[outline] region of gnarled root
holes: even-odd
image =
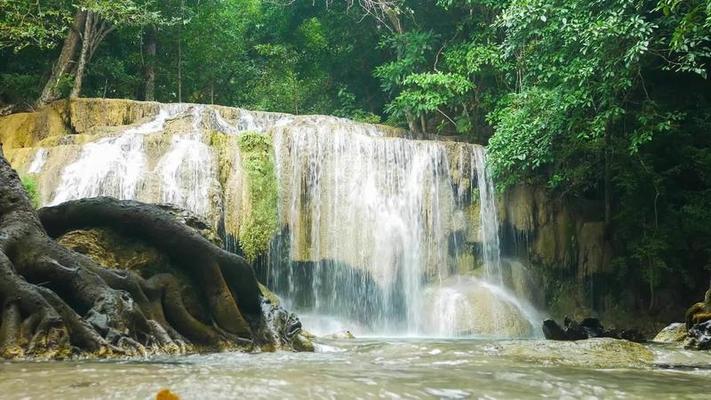
[[[16,174],[0,155],[0,357],[13,358],[32,356],[59,358],[75,354],[110,355],[143,355],[160,352],[177,354],[196,349],[221,349],[265,344],[270,338],[260,333],[265,331],[260,291],[252,269],[241,257],[223,250],[204,238],[195,230],[176,220],[161,207],[136,202],[102,198],[75,201],[34,212]],[[52,239],[71,229],[108,228],[128,237],[138,238],[168,256],[172,264],[193,283],[195,296],[206,308],[206,315],[193,316],[182,297],[180,283],[171,273],[159,273],[145,278],[134,272],[105,268],[90,258],[63,247]]]

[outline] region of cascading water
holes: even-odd
[[[78,198],[102,195],[153,202],[171,202],[204,216],[216,226],[224,226],[229,239],[236,238],[242,215],[250,207],[242,189],[244,183],[239,146],[232,144],[228,152],[214,148],[210,137],[215,131],[233,138],[248,130],[272,136],[279,191],[279,233],[272,242],[263,277],[272,288],[301,315],[316,316],[309,327],[318,333],[342,326],[361,333],[451,336],[466,335],[529,336],[537,317],[535,310],[505,287],[499,241],[494,186],[486,167],[486,152],[482,146],[455,142],[407,139],[386,128],[330,117],[313,116],[301,117],[198,105],[161,105],[156,117],[120,131],[114,128],[79,146],[74,157],[66,150],[61,158],[57,149],[39,149],[25,170],[44,176],[43,198],[52,204]],[[227,156],[228,171],[221,166]]]
[[[451,224],[449,212],[453,210],[452,184],[449,177],[445,146],[434,142],[421,142],[395,138],[382,138],[382,133],[370,126],[347,123],[334,118],[314,123],[275,129],[274,140],[282,191],[280,215],[288,227],[285,245],[276,245],[277,250],[287,247],[290,273],[300,267],[310,268],[310,279],[306,286],[310,293],[303,293],[291,273],[283,274],[283,268],[273,265],[275,285],[290,297],[309,296],[313,313],[332,313],[346,309],[379,330],[416,332],[421,324],[423,276],[437,277],[447,275],[447,250]],[[406,318],[393,318],[395,314],[404,314]],[[276,257],[278,263],[285,257]]]
[[[39,173],[46,162],[47,156],[47,150],[43,148],[37,149],[37,151],[28,169],[28,173],[35,174]]]
[[[372,126],[348,123],[335,119],[322,119],[317,123],[305,123],[274,130],[274,140],[282,191],[280,216],[287,229],[273,246],[271,268],[272,286],[303,312],[329,317],[324,322],[331,325],[333,316],[349,319],[364,327],[363,331],[385,334],[436,335],[528,335],[535,317],[530,308],[504,293],[494,186],[486,167],[485,149],[477,145],[391,138]],[[479,242],[485,274],[478,279],[457,273],[469,245],[462,237],[463,204],[467,197],[479,204]],[[453,179],[451,168],[455,162],[459,164],[457,179]],[[466,324],[478,318],[487,323]]]
[[[156,118],[146,123],[127,130],[116,136],[107,137],[83,146],[81,153],[75,161],[64,168],[61,175],[61,181],[50,204],[57,204],[69,200],[87,197],[104,196],[110,196],[122,199],[142,199],[139,192],[139,185],[145,180],[147,160],[144,147],[144,135],[161,131],[164,127],[166,121],[177,114],[179,107],[163,107]]]
[[[499,227],[493,181],[489,173],[486,161],[486,152],[484,148],[479,146],[474,146],[471,154],[473,159],[470,164],[473,170],[470,176],[476,175],[479,194],[482,252],[487,278],[491,281],[499,285],[503,284],[501,268],[501,255],[499,233]]]

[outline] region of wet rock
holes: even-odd
[[[592,326],[589,332],[586,327],[576,321],[566,317],[564,321],[565,328],[561,327],[557,322],[551,319],[548,319],[543,322],[543,331],[545,339],[554,340],[567,340],[567,341],[587,339],[591,337],[598,337],[601,335],[596,335],[597,331],[596,329],[600,322],[595,323],[589,318],[582,321]]]
[[[565,328],[561,327],[557,322],[551,319],[546,319],[542,325],[542,330],[545,338],[549,340],[566,341],[574,341],[595,338],[604,338],[621,339],[636,342],[643,342],[644,338],[642,334],[635,330],[629,329],[605,329],[601,323],[597,318],[586,318],[579,322],[565,316],[564,322]]]
[[[654,362],[654,355],[652,351],[642,344],[608,338],[593,338],[588,340],[578,341],[520,341],[502,342],[490,351],[498,355],[512,357],[519,360],[540,364],[595,368],[635,368],[650,365]]]
[[[315,348],[313,343],[310,338],[309,339],[306,335],[298,334],[293,337],[291,344],[294,350],[302,352],[314,352]]]
[[[311,352],[315,350],[312,340],[313,335],[303,329],[302,323],[297,316],[283,308],[278,297],[266,287],[260,284],[260,289],[262,296],[262,309],[265,316],[266,326],[269,332],[262,333],[262,335],[271,335],[275,340],[279,348],[296,351]]]
[[[627,340],[633,342],[641,343],[646,341],[646,338],[639,331],[632,329],[612,329],[604,331],[601,337],[613,338],[614,339]]]
[[[686,313],[686,327],[691,329],[693,325],[702,323],[711,320],[711,288],[705,293],[705,297],[703,302],[696,303],[689,308]]]
[[[346,330],[347,331],[338,332],[324,336],[327,338],[332,339],[355,339],[355,337],[350,331]]]
[[[547,319],[543,321],[542,328],[545,338],[549,340],[569,340],[567,333],[558,323],[551,319]]]
[[[711,320],[698,324],[694,325],[688,332],[688,339],[686,343],[685,342],[685,347],[689,349],[700,350],[711,350]]]
[[[683,342],[687,337],[687,329],[684,323],[673,323],[661,330],[653,339],[654,342],[667,343],[672,343]]]

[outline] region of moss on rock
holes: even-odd
[[[109,268],[130,270],[148,275],[145,271],[150,269],[150,273],[163,272],[169,263],[157,250],[138,241],[127,238],[107,229],[93,228],[94,229],[70,231],[58,238],[58,242],[65,247],[89,257],[99,264]]]
[[[66,126],[65,115],[66,102],[56,102],[40,109],[36,112],[11,114],[0,118],[0,142],[5,150],[34,146],[39,141],[51,137],[61,137],[70,133]]]
[[[231,137],[224,133],[216,131],[211,131],[209,139],[210,145],[215,151],[217,155],[219,180],[223,188],[226,184],[232,167],[232,158],[230,155],[230,151],[233,141]]]
[[[627,341],[607,338],[594,338],[580,341],[530,341],[523,344],[519,342],[503,342],[495,345],[493,350],[494,354],[510,357],[514,359],[541,364],[575,367],[602,368],[638,368],[651,365],[654,361],[654,353],[644,345]]]
[[[242,168],[246,176],[245,183],[249,201],[244,205],[243,214],[243,220],[239,232],[239,242],[246,258],[251,261],[268,249],[269,243],[277,231],[278,222],[277,207],[278,196],[277,191],[277,181],[275,171],[275,163],[273,158],[271,137],[254,132],[247,132],[239,135],[238,144],[240,149]]]

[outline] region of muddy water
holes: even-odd
[[[426,339],[374,339],[320,340],[318,352],[311,354],[282,352],[258,354],[230,353],[130,361],[35,362],[6,362],[0,365],[0,399],[150,399],[162,388],[169,388],[185,399],[298,399],[383,398],[387,399],[544,398],[610,398],[643,399],[702,398],[707,395],[711,374],[711,354],[690,352],[673,347],[654,345],[639,347],[606,340],[579,344],[535,341],[448,340]]]

